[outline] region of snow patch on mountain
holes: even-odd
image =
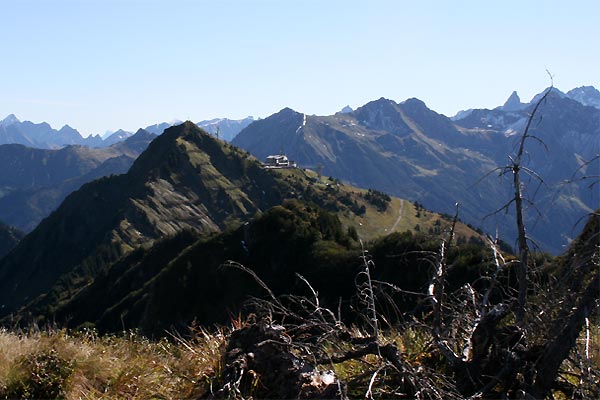
[[[503,133],[505,137],[515,136],[516,135],[521,134],[524,130],[525,126],[527,122],[527,118],[524,117],[511,124],[505,129]]]

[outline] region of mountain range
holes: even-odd
[[[511,196],[510,179],[479,179],[506,164],[529,113],[541,94],[525,104],[514,91],[504,104],[491,110],[477,109],[462,111],[451,118],[436,113],[416,98],[400,103],[381,98],[353,111],[349,106],[332,116],[310,116],[287,109],[263,120],[254,120],[251,116],[242,120],[216,119],[197,122],[211,133],[244,148],[260,158],[283,151],[302,166],[316,169],[320,166],[324,173],[362,187],[376,189],[421,203],[429,208],[449,213],[455,201],[460,201],[462,218],[493,233],[497,228],[510,243],[515,234],[508,218],[495,213]],[[529,220],[530,234],[543,249],[557,254],[577,232],[576,221],[598,205],[598,194],[582,177],[596,175],[598,147],[598,108],[600,104],[600,92],[591,86],[583,86],[564,93],[554,88],[540,109],[539,118],[533,125],[533,133],[543,141],[547,149],[533,142],[528,147],[527,163],[545,179],[538,191],[530,181],[539,211],[532,213]],[[29,232],[71,192],[86,182],[108,174],[124,173],[152,138],[142,139],[138,150],[121,154],[117,144],[134,134],[121,130],[113,132],[103,140],[96,136],[84,139],[87,145],[100,143],[109,150],[103,151],[63,144],[83,141],[78,132],[66,126],[57,132],[45,123],[20,122],[13,114],[0,121],[0,141],[23,143],[29,146],[64,148],[52,156],[14,145],[2,148],[4,169],[11,172],[0,179],[0,220]],[[149,126],[144,130],[158,135],[178,121]],[[553,215],[559,229],[547,229],[548,214]]]
[[[21,122],[15,115],[11,114],[0,121],[0,144],[19,144],[34,148],[53,149],[60,148],[69,145],[83,145],[91,147],[100,147],[112,144],[111,142],[104,142],[100,135],[90,136],[85,138],[76,130],[67,125],[58,130],[54,129],[46,122],[39,123],[35,123],[28,121]]]
[[[36,124],[27,121],[22,123],[12,114],[0,122],[0,142],[9,144],[0,144],[0,166],[6,171],[12,171],[0,177],[0,220],[28,233],[45,217],[58,206],[65,197],[85,183],[103,176],[125,173],[153,138],[180,121],[152,125],[135,133],[122,130],[107,133],[103,139],[98,136],[83,138],[76,130],[66,127],[58,131],[54,130],[46,123]],[[198,126],[205,126],[207,131],[214,134],[218,133],[222,139],[229,140],[254,120],[251,116],[241,120],[215,119],[198,122]]]
[[[492,110],[481,109],[463,111],[452,119],[431,110],[419,99],[410,99],[400,103],[382,98],[347,113],[338,113],[332,116],[310,116],[287,108],[242,130],[232,142],[260,158],[283,151],[301,166],[315,168],[319,165],[325,174],[334,176],[360,187],[369,187],[424,204],[427,208],[451,213],[456,202],[460,203],[461,218],[490,232],[498,231],[511,244],[516,236],[510,213],[498,212],[513,196],[511,176],[498,177],[500,169],[508,163],[537,99],[524,105],[514,92],[504,105]],[[600,206],[599,193],[580,177],[597,176],[600,148],[600,109],[585,105],[571,97],[585,98],[589,105],[600,94],[596,89],[578,88],[566,95],[554,88],[550,91],[532,124],[530,133],[543,143],[532,138],[527,145],[526,166],[544,178],[541,184],[532,178],[524,181],[527,196],[534,201],[538,211],[530,208],[528,216],[529,233],[541,249],[558,254],[577,233],[577,221]]]
[[[315,388],[333,376],[331,395],[361,396],[373,388],[376,396],[426,394],[437,398],[508,397],[516,393],[539,399],[561,392],[566,397],[598,398],[594,383],[570,378],[594,374],[593,356],[585,364],[569,361],[581,339],[595,350],[593,319],[599,296],[598,245],[600,202],[598,190],[600,109],[593,107],[594,92],[586,89],[568,95],[552,88],[524,104],[515,91],[503,105],[491,110],[468,110],[450,118],[432,111],[418,98],[399,103],[383,98],[331,116],[309,116],[287,108],[266,119],[252,122],[234,139],[258,155],[286,152],[298,163],[315,169],[266,166],[247,151],[221,138],[221,127],[212,135],[189,121],[155,134],[116,132],[114,145],[99,150],[74,144],[54,150],[34,149],[17,144],[0,145],[0,165],[6,172],[0,187],[0,200],[25,198],[31,209],[54,202],[61,204],[26,235],[0,221],[0,324],[13,355],[3,362],[9,378],[0,387],[3,398],[99,397],[108,386],[119,386],[119,398],[141,393],[141,397],[178,397],[156,392],[156,370],[168,372],[157,385],[169,385],[184,378],[194,385],[206,380],[202,392],[189,389],[183,397],[222,397],[228,394],[270,397],[297,397],[298,378],[267,378],[276,358],[279,372],[314,364],[328,370],[335,362],[338,373],[359,364],[370,366],[348,374],[309,372]],[[448,215],[457,209],[461,218],[481,222],[487,230],[497,226],[501,238],[510,238],[512,182],[515,171],[521,172],[528,233],[539,245],[556,252],[578,230],[573,219],[588,212],[592,215],[582,232],[562,255],[531,254],[521,245],[518,259],[504,243],[486,239],[480,231]],[[115,358],[138,359],[140,352],[153,353],[130,368],[97,377],[98,366],[113,371]],[[522,162],[515,163],[517,149],[524,137],[526,144]],[[447,210],[449,214],[430,212],[422,203]],[[38,335],[38,327],[52,327],[56,333]],[[153,382],[147,390],[140,385],[142,374]],[[383,190],[403,193],[403,198],[392,197]],[[322,397],[317,390],[298,397]],[[87,397],[80,383],[95,390]],[[163,363],[165,354],[176,360],[174,364]],[[195,362],[181,364],[181,354]]]
[[[283,290],[298,264],[330,263],[338,253],[354,244],[350,257],[357,261],[359,236],[367,239],[394,231],[402,219],[402,229],[439,231],[449,222],[437,214],[428,212],[402,200],[389,198],[383,193],[361,190],[301,169],[273,170],[263,168],[260,162],[246,152],[210,135],[190,122],[168,129],[150,143],[125,174],[108,176],[86,184],[65,199],[57,210],[45,219],[0,261],[0,316],[11,318],[61,319],[79,325],[89,322],[113,331],[123,324],[149,327],[161,311],[161,325],[181,320],[190,321],[199,309],[206,313],[205,321],[213,321],[217,312],[222,318],[227,308],[209,306],[229,292],[236,302],[245,292],[237,292],[230,286],[213,299],[209,297],[219,285],[210,279],[226,259],[255,260],[257,267],[273,269],[272,279],[279,280],[277,271],[286,276],[279,287]],[[480,234],[459,223],[460,240],[481,242]],[[180,296],[171,295],[167,302],[162,291],[175,286]],[[197,293],[197,301],[190,303],[187,292]],[[178,303],[183,314],[176,313],[171,303]]]
[[[70,145],[78,145],[97,148],[107,147],[131,137],[135,133],[120,129],[114,132],[109,131],[102,135],[93,135],[84,137],[75,129],[67,125],[58,130],[54,129],[46,122],[38,123],[27,121],[20,121],[13,113],[0,121],[0,144],[21,144],[28,147],[46,149],[58,149]],[[199,121],[197,125],[212,134],[218,133],[220,138],[230,141],[244,128],[254,121],[254,117],[248,117],[238,120],[223,118]],[[175,120],[170,122],[163,122],[148,126],[144,130],[159,136],[165,129],[183,122]]]

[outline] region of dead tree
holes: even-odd
[[[369,298],[363,310],[367,329],[345,326],[341,315],[321,305],[318,293],[302,275],[297,277],[309,290],[310,296],[288,295],[276,297],[254,272],[236,263],[229,264],[250,274],[268,293],[267,299],[253,299],[250,304],[255,315],[240,329],[232,333],[223,360],[221,374],[213,380],[213,391],[205,396],[218,398],[277,397],[312,398],[325,397],[348,398],[351,385],[355,394],[357,382],[364,397],[399,397],[433,399],[488,398],[545,398],[558,391],[572,398],[598,398],[600,394],[600,373],[596,371],[567,371],[571,375],[590,382],[585,388],[563,378],[565,361],[572,357],[576,341],[590,315],[594,315],[600,296],[600,211],[591,217],[583,232],[567,253],[553,262],[555,280],[550,281],[545,289],[531,294],[531,312],[527,314],[528,326],[515,324],[515,310],[511,305],[512,293],[504,290],[502,280],[508,277],[512,261],[505,259],[491,239],[493,266],[486,287],[477,290],[467,282],[457,293],[446,293],[438,273],[434,278],[434,293],[443,301],[438,318],[430,314],[425,320],[405,323],[395,329],[426,327],[431,334],[430,360],[417,363],[407,361],[400,348],[386,337],[386,332],[377,325],[376,331],[371,320],[383,318],[376,309],[374,287],[384,283],[374,280],[369,280],[369,285],[357,284],[357,289]],[[366,367],[363,373],[349,381],[342,380],[335,372],[335,366],[352,360],[363,363]],[[454,316],[454,324],[460,324],[464,335],[452,333],[449,324],[434,322],[451,320]],[[446,251],[440,251],[438,255],[443,271],[447,266]],[[373,261],[363,255],[362,262],[366,269],[373,268]],[[387,288],[394,288],[393,283],[385,283]],[[461,296],[469,301],[456,301]]]
[[[510,163],[495,170],[500,172],[501,176],[512,172],[512,183],[514,194],[512,198],[493,214],[503,211],[508,211],[509,207],[514,203],[515,209],[515,219],[517,231],[517,240],[519,256],[519,262],[516,269],[516,273],[518,282],[518,300],[516,312],[516,319],[519,324],[523,323],[527,305],[527,294],[529,283],[528,273],[530,252],[524,219],[525,207],[524,203],[528,203],[532,206],[534,204],[523,196],[523,173],[538,180],[543,183],[542,178],[533,171],[523,165],[526,144],[530,138],[537,140],[543,144],[541,140],[535,136],[529,134],[529,130],[541,104],[545,101],[553,88],[552,84],[544,93],[542,97],[535,104],[529,116],[525,127],[521,135],[515,156],[509,156]]]

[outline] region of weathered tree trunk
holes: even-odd
[[[513,181],[515,192],[515,198],[516,218],[518,233],[519,259],[519,264],[517,269],[518,289],[518,307],[516,313],[517,323],[522,323],[524,318],[527,301],[528,275],[529,249],[527,241],[525,226],[523,219],[523,202],[521,190],[521,184],[519,175],[520,165],[513,165]]]
[[[293,354],[291,339],[285,335],[282,327],[268,323],[264,321],[259,321],[248,325],[240,329],[233,331],[229,339],[223,361],[224,368],[219,380],[223,382],[220,389],[212,394],[207,394],[207,398],[230,398],[240,396],[244,398],[253,397],[259,398],[294,399],[339,398],[343,395],[339,393],[341,386],[333,371],[320,371],[314,366]]]

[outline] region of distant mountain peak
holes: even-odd
[[[429,109],[428,108],[425,102],[417,98],[412,97],[414,98],[409,98],[399,104],[401,104],[405,106],[412,107],[425,108]]]
[[[537,103],[548,90],[550,90],[550,92],[548,96],[555,96],[560,98],[564,98],[568,96],[556,87],[548,87],[533,97],[529,104],[533,104]]]
[[[452,117],[449,118],[453,121],[458,121],[462,119],[466,118],[473,113],[474,109],[469,109],[465,110],[460,110]]]
[[[18,123],[22,122],[13,114],[10,114],[0,122],[0,127],[3,127]]]
[[[124,131],[123,129],[119,129],[103,140],[104,145],[108,146],[113,144],[124,140],[132,136],[133,134],[132,132]]]
[[[592,94],[597,95],[595,94],[600,94],[600,91],[593,86],[591,85],[584,85],[573,89],[566,93],[569,95],[573,93],[585,93]]]
[[[378,99],[371,101],[367,103],[361,107],[360,107],[355,111],[362,110],[368,110],[373,111],[377,110],[381,111],[386,110],[393,110],[396,105],[395,101],[382,97]]]
[[[582,87],[575,88],[567,92],[566,96],[584,105],[594,107],[600,109],[600,91],[593,86],[580,86]]]
[[[513,91],[506,101],[503,106],[499,107],[504,111],[517,111],[522,109],[526,107],[526,104],[521,102],[521,100],[517,93],[517,91]]]
[[[349,105],[346,105],[346,106],[342,108],[339,112],[344,114],[351,113],[354,111]]]
[[[221,140],[230,141],[243,129],[256,120],[251,116],[247,117],[239,120],[235,120],[227,118],[217,118],[201,121],[196,124],[199,127],[214,135],[218,135]]]
[[[131,136],[140,135],[152,135],[151,133],[146,130],[142,128],[139,128],[135,133],[135,134]]]
[[[299,112],[289,107],[285,107],[276,114],[289,114],[287,113],[299,114]]]

